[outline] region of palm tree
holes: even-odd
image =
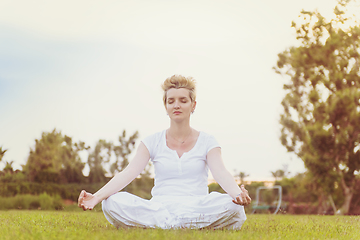
[[[240,183],[243,184],[244,183],[244,179],[250,175],[248,174],[247,174],[244,172],[240,172],[238,176],[239,176],[240,180]]]
[[[3,170],[3,172],[13,174],[14,172],[13,166],[11,165],[15,162],[13,161],[9,161],[11,162],[6,161],[5,165],[6,164]]]
[[[4,155],[7,150],[8,149],[3,150],[2,147],[1,145],[0,150],[0,163]]]
[[[274,172],[271,171],[272,174],[275,179],[275,183],[276,182],[284,177],[285,173],[284,170],[280,170],[282,169],[278,170],[277,170]]]

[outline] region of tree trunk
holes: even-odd
[[[325,210],[324,203],[324,195],[322,192],[318,197],[318,203],[317,214],[321,215],[324,214]]]
[[[350,207],[354,191],[353,186],[352,187],[348,187],[345,182],[344,179],[342,179],[341,184],[344,190],[343,189],[345,199],[343,204],[340,208],[338,214],[343,215],[349,214]]]
[[[292,194],[290,191],[289,198],[289,206],[288,211],[290,214],[294,214],[295,213],[294,210],[294,203]]]
[[[329,198],[330,204],[333,209],[333,215],[335,215],[337,211],[335,204],[331,195],[329,195]]]

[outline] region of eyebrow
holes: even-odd
[[[186,99],[188,97],[180,97],[180,99]],[[176,98],[167,98],[168,100],[172,100]]]

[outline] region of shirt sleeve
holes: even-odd
[[[152,159],[154,158],[155,150],[156,147],[159,141],[160,134],[158,133],[151,135],[143,139],[142,141],[148,150],[150,154],[150,158]]]
[[[214,148],[219,147],[220,147],[220,146],[216,139],[211,135],[209,135],[207,141],[207,146],[206,153],[207,153]]]

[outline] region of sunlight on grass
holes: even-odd
[[[79,239],[177,239],[222,239],[226,240],[237,239],[337,239],[360,239],[360,216],[325,216],[303,215],[249,215],[241,231],[217,230],[192,230],[186,229],[172,230],[150,229],[125,229],[118,230],[109,224],[101,212],[30,211],[0,211],[0,239]]]

